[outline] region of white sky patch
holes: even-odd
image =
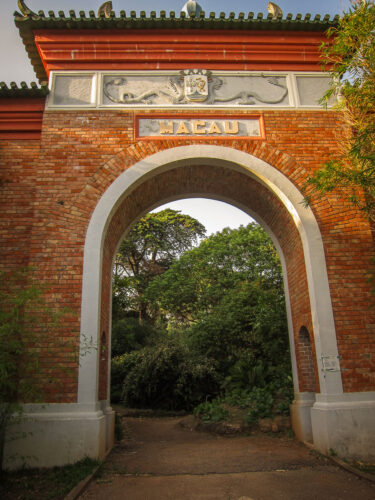
[[[252,222],[256,222],[251,217],[241,210],[231,205],[224,202],[209,199],[199,198],[181,199],[180,200],[163,205],[152,211],[157,212],[167,208],[181,211],[181,213],[189,215],[203,224],[206,228],[208,236],[213,233],[220,231],[226,227],[233,229],[237,228],[241,225],[245,226]]]

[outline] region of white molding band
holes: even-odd
[[[158,110],[177,109],[188,111],[192,109],[208,110],[212,109],[233,110],[269,109],[286,110],[304,109],[319,110],[323,109],[319,100],[329,88],[330,75],[326,72],[292,71],[227,71],[223,70],[207,71],[203,70],[203,74],[210,73],[211,77],[221,80],[216,102],[213,98],[216,92],[214,86],[208,85],[210,97],[199,102],[183,99],[176,89],[180,86],[181,70],[123,70],[119,71],[105,70],[101,71],[85,70],[74,71],[54,70],[50,74],[49,85],[50,91],[46,105],[46,110],[69,109],[83,110],[92,109],[102,110],[109,109],[154,109]],[[123,82],[118,89],[121,95],[113,95],[111,100],[105,95],[106,79]],[[170,86],[167,81],[171,78],[175,92],[170,95]],[[148,97],[140,98],[146,90],[148,91]],[[186,92],[183,83],[178,91]],[[255,82],[259,79],[263,79],[262,84]],[[237,94],[244,93],[242,98]],[[234,87],[234,93],[229,92]],[[287,93],[283,97],[284,89]],[[195,72],[202,70],[189,70]]]

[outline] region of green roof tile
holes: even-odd
[[[26,82],[21,82],[19,87],[15,82],[10,82],[9,86],[4,82],[0,82],[0,97],[45,97],[49,92],[47,83],[43,84],[39,87],[36,82],[31,82],[29,87]]]

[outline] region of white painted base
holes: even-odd
[[[114,433],[114,412],[104,401],[95,405],[83,404],[67,404],[25,405],[21,420],[9,426],[5,451],[5,467],[9,469],[19,468],[23,466],[36,467],[49,467],[73,463],[87,456],[99,460],[103,459],[113,445]],[[293,428],[298,439],[313,442],[315,448],[325,453],[333,451],[343,458],[353,458],[369,461],[375,460],[375,392],[347,393],[330,396],[318,394],[314,403],[314,393],[298,393],[292,407],[292,416]]]
[[[315,401],[315,393],[309,392],[304,393],[295,393],[295,398],[290,408],[291,412],[291,416],[292,428],[297,438],[302,441],[312,442],[313,438],[312,430],[311,417],[311,409]]]
[[[331,396],[316,394],[316,401],[311,410],[313,441],[314,447],[325,453],[333,450],[339,457],[357,459],[365,461],[373,461],[375,457],[375,392],[366,392],[362,393],[347,393]]]
[[[104,458],[107,451],[113,446],[114,414],[111,408],[105,408],[104,413],[100,408],[100,403],[96,405],[71,404],[24,405],[24,411],[17,421],[8,426],[5,450],[5,469],[16,469],[24,466],[33,467],[44,467],[59,466],[76,462],[85,457],[89,457],[100,460]]]

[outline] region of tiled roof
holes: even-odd
[[[15,82],[11,82],[8,86],[5,82],[0,82],[0,97],[44,97],[50,92],[46,83],[42,84],[39,88],[35,82],[32,82],[29,87],[25,82],[21,82],[19,87]]]
[[[288,14],[283,18],[280,14],[275,20],[270,13],[265,18],[262,13],[255,15],[251,11],[246,17],[244,13],[230,13],[227,17],[224,12],[217,15],[212,12],[208,16],[202,11],[198,17],[187,17],[183,11],[178,16],[172,11],[168,14],[161,10],[158,16],[153,10],[147,18],[145,11],[141,11],[138,16],[134,10],[127,15],[125,11],[121,11],[118,17],[113,10],[107,18],[103,13],[98,18],[93,10],[87,14],[81,10],[78,15],[74,11],[70,11],[67,17],[63,11],[59,11],[57,15],[50,10],[47,17],[42,10],[36,14],[31,12],[26,15],[14,12],[15,23],[18,28],[27,52],[37,76],[41,82],[48,79],[34,40],[33,30],[90,29],[109,29],[113,30],[146,29],[168,29],[233,30],[270,31],[288,31],[323,32],[337,24],[339,16],[335,16],[332,20],[328,14],[323,17],[316,15],[313,19],[309,13],[304,16]]]

